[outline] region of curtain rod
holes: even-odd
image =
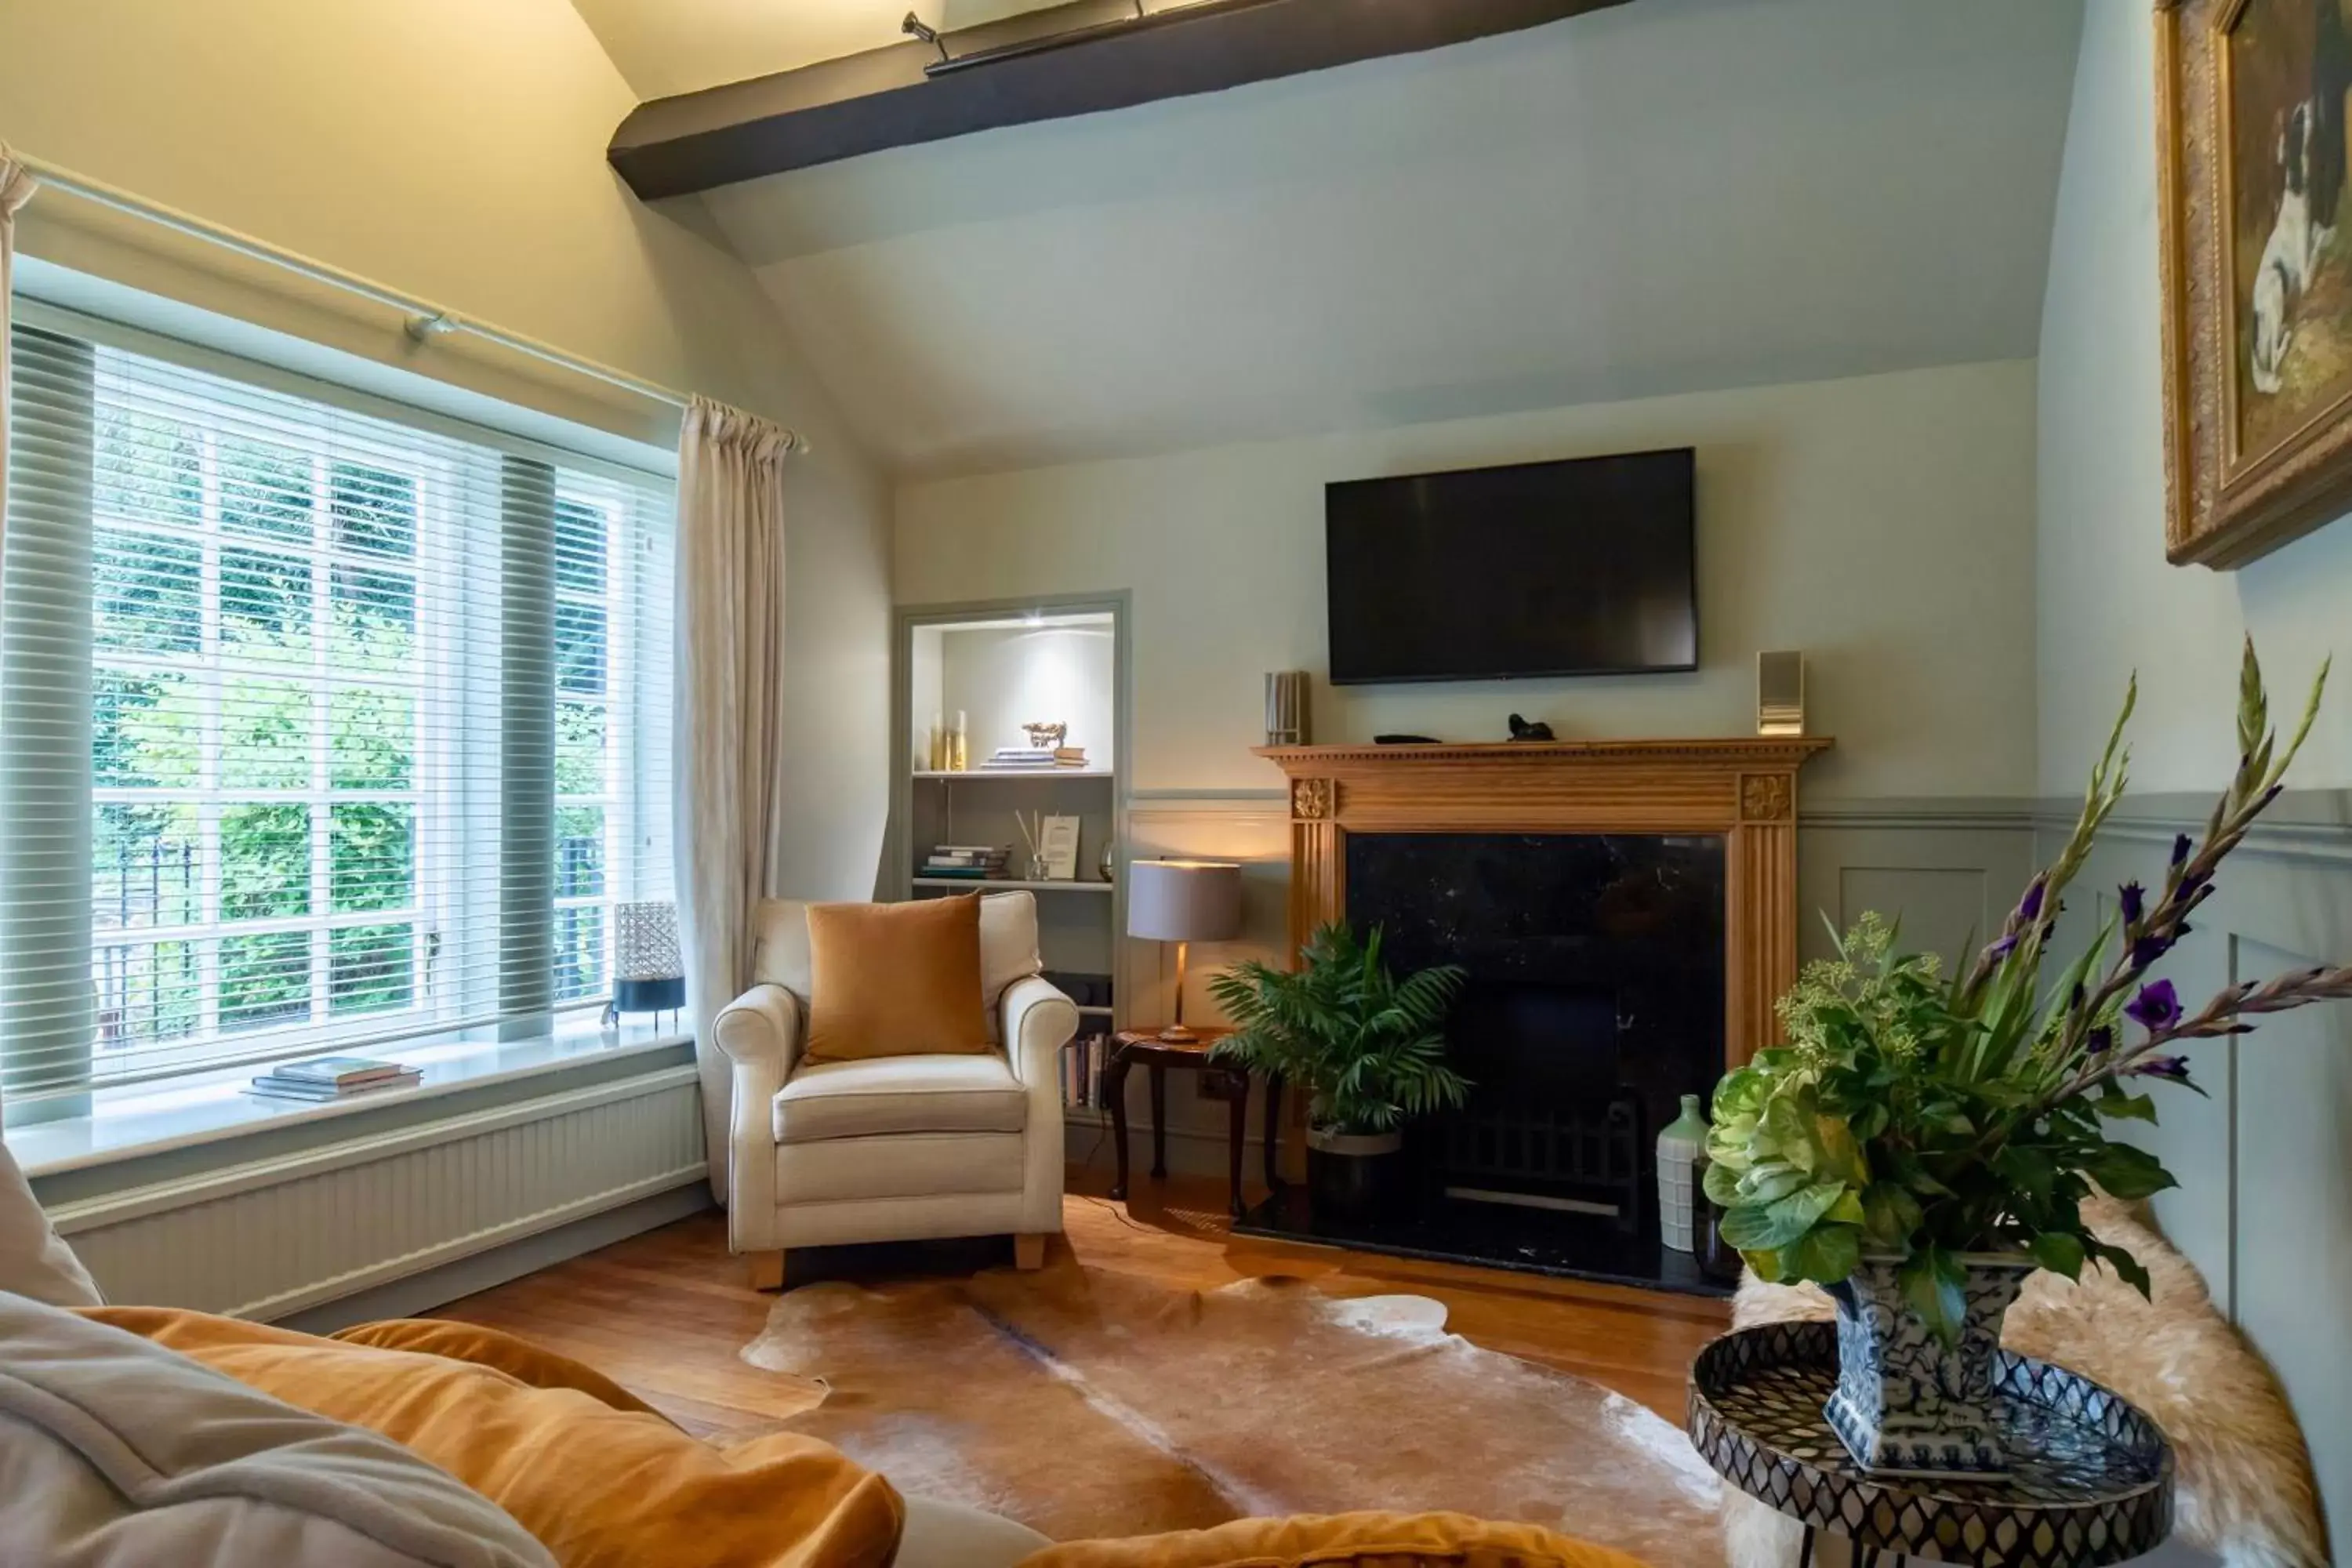
[[[524,335],[462,316],[441,306],[360,275],[142,196],[19,151],[6,154],[46,186],[335,288],[401,312],[406,335],[421,345],[452,333],[467,333],[507,350],[635,395],[683,409],[688,403],[688,395]],[[807,452],[805,438],[787,431],[787,451]]]

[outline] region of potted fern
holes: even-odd
[[[1380,927],[1360,942],[1345,922],[1321,926],[1301,950],[1299,967],[1288,973],[1252,960],[1213,977],[1209,990],[1235,1028],[1213,1047],[1213,1058],[1278,1077],[1308,1097],[1307,1159],[1309,1195],[1318,1213],[1343,1215],[1366,1214],[1388,1194],[1406,1120],[1463,1104],[1470,1085],[1448,1066],[1442,1025],[1465,977],[1458,966],[1438,966],[1397,981],[1382,959]]]

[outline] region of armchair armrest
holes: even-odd
[[[1076,1033],[1080,1017],[1074,1002],[1047,980],[1031,975],[1007,987],[1000,1001],[1002,1036],[1012,1069],[1027,1087],[1058,1087],[1058,1053]]]
[[[1024,1085],[1027,1099],[1027,1124],[1024,1135],[1024,1176],[1020,1233],[1032,1237],[1063,1230],[1065,1115],[1060,1081],[1061,1054],[1079,1027],[1080,1016],[1073,1000],[1041,976],[1030,976],[1008,985],[1000,1001],[1002,1037],[1012,1070]]]
[[[777,1164],[771,1106],[796,1065],[803,1045],[801,1013],[796,997],[782,984],[761,984],[751,987],[719,1013],[714,1030],[717,1046],[732,1065],[728,1117],[728,1217],[730,1249],[738,1253],[771,1251],[777,1247],[776,1192]]]
[[[803,1045],[799,1005],[790,991],[779,984],[762,984],[752,986],[719,1013],[715,1026],[717,1044],[740,1073],[751,1068],[772,1079],[778,1089],[795,1066]]]

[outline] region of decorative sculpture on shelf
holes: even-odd
[[[1066,743],[1068,729],[1066,722],[1032,722],[1022,725],[1029,740],[1032,748],[1042,751],[1060,748]]]
[[[1539,721],[1530,721],[1515,712],[1508,716],[1510,740],[1517,742],[1551,742],[1557,738],[1549,722]]]

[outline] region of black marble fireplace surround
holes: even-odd
[[[1726,853],[1722,838],[1573,834],[1354,833],[1345,839],[1347,916],[1360,932],[1381,927],[1387,961],[1399,974],[1440,963],[1462,964],[1469,977],[1446,1028],[1453,1059],[1475,1086],[1465,1110],[1428,1120],[1407,1132],[1408,1194],[1389,1213],[1342,1224],[1311,1214],[1301,1192],[1279,1193],[1236,1225],[1238,1231],[1717,1295],[1688,1257],[1660,1247],[1653,1142],[1685,1093],[1706,1093],[1724,1068]]]

